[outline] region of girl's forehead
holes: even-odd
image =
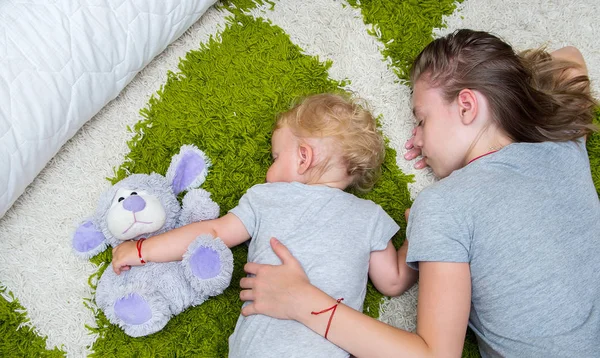
[[[413,85],[412,97],[411,99],[413,110],[413,114],[418,115],[423,109],[424,105],[426,101],[427,93],[428,86],[424,85],[419,81]]]
[[[422,111],[433,105],[441,100],[442,96],[440,88],[430,86],[430,85],[425,82],[418,81],[413,87],[412,100],[413,111]]]

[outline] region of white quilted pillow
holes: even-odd
[[[4,214],[65,142],[88,120],[119,93],[139,71],[195,22],[216,0],[162,0],[158,1],[138,0],[0,0],[0,218]]]

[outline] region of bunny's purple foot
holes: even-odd
[[[230,249],[218,238],[214,238],[210,235],[200,235],[189,247],[184,256],[183,263],[186,275],[192,287],[202,296],[214,296],[220,294],[229,286],[233,270],[233,256]]]
[[[148,303],[139,295],[135,293],[132,293],[122,298],[117,300],[114,305],[114,311],[117,317],[126,324],[131,325],[140,325],[149,321],[152,317],[152,312]]]

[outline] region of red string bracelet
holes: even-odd
[[[332,311],[330,316],[328,322],[325,333],[324,338],[327,339],[328,331],[329,331],[332,320],[338,305],[342,300],[343,302],[343,298],[338,298],[336,304],[326,309],[317,312],[313,311],[310,313],[313,315],[317,315],[325,312]]]
[[[145,238],[140,238],[136,243],[136,247],[138,252],[138,256],[142,264],[145,264],[146,262],[143,258],[141,252],[142,245]]]

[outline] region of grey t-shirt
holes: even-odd
[[[270,238],[275,237],[288,247],[291,253],[299,260],[311,283],[332,297],[344,299],[343,303],[357,310],[362,310],[367,285],[370,252],[385,249],[389,241],[399,228],[392,218],[378,205],[340,190],[324,186],[311,186],[294,182],[262,184],[250,188],[240,200],[239,205],[230,211],[242,221],[252,238],[249,246],[248,261],[264,264],[282,264],[270,247]],[[274,319],[263,315],[255,315],[247,317],[240,316],[229,342],[229,357],[287,357],[348,357],[347,353],[298,322]]]
[[[419,261],[467,262],[471,265],[472,300],[469,324],[477,336],[482,357],[600,357],[600,203],[590,175],[590,167],[584,142],[578,142],[514,143],[497,152],[481,158],[422,191],[414,202],[407,229],[409,243],[407,262],[414,268]]]

